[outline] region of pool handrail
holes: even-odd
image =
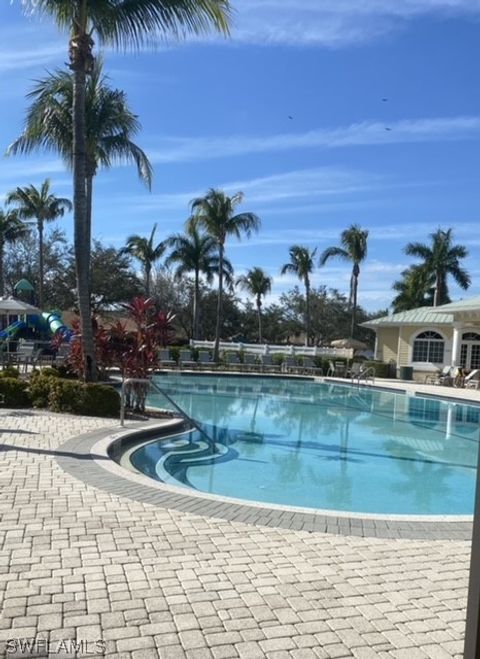
[[[129,378],[122,381],[121,389],[120,412],[120,424],[123,428],[125,421],[125,390],[127,385],[136,383],[137,384],[145,384],[152,387],[165,397],[185,421],[186,421],[206,438],[211,445],[215,448],[215,442],[196,421],[189,416],[183,409],[176,404],[168,394],[151,379]]]

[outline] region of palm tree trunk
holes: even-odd
[[[73,146],[74,224],[74,245],[78,299],[82,339],[84,381],[95,381],[97,377],[90,301],[90,228],[87,221],[88,213],[86,186],[86,147],[85,102],[86,75],[84,67],[74,67],[73,126]]]
[[[305,282],[306,298],[306,302],[305,325],[305,334],[306,332],[305,341],[305,346],[309,346],[310,326],[310,286],[308,281]]]
[[[439,300],[439,289],[441,285],[440,279],[440,275],[438,272],[436,273],[434,294],[433,305],[434,307],[438,306]]]
[[[213,359],[215,363],[219,363],[219,347],[221,327],[222,315],[223,282],[224,254],[224,248],[223,244],[219,244],[219,272],[218,276],[219,280],[218,285],[218,293],[217,308],[216,327]]]
[[[194,340],[198,338],[198,314],[199,292],[199,274],[198,270],[195,270],[194,286],[193,309],[193,315],[192,332]]]
[[[352,305],[352,309],[351,330],[350,335],[353,340],[354,337],[356,322],[357,300],[358,276],[353,275],[352,290],[353,296]]]
[[[150,296],[151,280],[151,265],[147,263],[146,262],[145,269],[145,276],[146,280],[145,285],[146,296],[147,300]]]
[[[88,244],[91,245],[92,219],[93,190],[93,176],[87,173],[86,180],[86,192],[87,214],[87,219],[86,234],[88,231],[88,235],[85,236],[86,240],[88,240]]]
[[[257,305],[258,325],[258,334],[259,338],[258,341],[260,345],[262,342],[262,328],[261,307],[261,301],[260,296],[257,300]]]
[[[39,240],[39,272],[38,295],[38,307],[43,310],[44,300],[44,255],[43,225],[43,221],[39,219],[37,224],[38,228]]]
[[[4,241],[0,239],[0,296],[3,297],[4,295],[5,284],[4,279]]]

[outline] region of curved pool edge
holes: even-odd
[[[471,540],[473,516],[429,516],[365,514],[331,510],[320,510],[262,503],[219,496],[165,484],[133,470],[121,466],[110,456],[127,445],[174,434],[174,430],[180,431],[185,422],[179,419],[169,419],[159,423],[158,421],[105,429],[71,438],[61,447],[61,455],[57,455],[57,462],[64,470],[85,483],[116,495],[149,504],[208,517],[254,525],[302,531],[348,535],[369,538],[382,538],[432,540]]]

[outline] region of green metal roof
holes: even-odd
[[[466,300],[462,300],[440,306],[437,308],[443,312],[448,312],[475,311],[480,311],[480,296],[475,296],[477,297],[470,298]]]
[[[380,326],[395,326],[403,324],[437,325],[440,324],[451,324],[454,320],[453,313],[446,313],[439,310],[452,305],[446,305],[436,309],[429,307],[423,307],[385,316],[362,323],[363,326],[374,328]],[[478,299],[480,303],[480,298],[476,298]]]

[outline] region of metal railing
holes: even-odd
[[[370,381],[373,385],[375,381],[375,367],[368,367],[368,368],[360,372],[352,378],[352,381],[357,383],[359,385],[361,380],[364,380],[366,382]]]
[[[182,408],[178,406],[168,394],[160,387],[156,383],[149,379],[129,378],[122,381],[120,401],[120,424],[123,428],[125,424],[126,392],[127,386],[134,384],[142,384],[153,388],[165,398],[185,421],[203,435],[211,445],[215,448],[215,442],[196,421],[187,414]]]

